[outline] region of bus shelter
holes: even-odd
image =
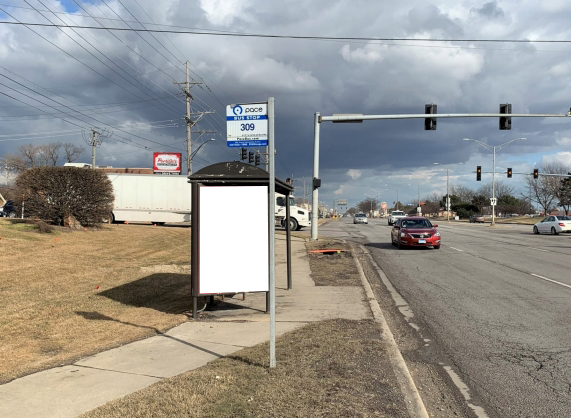
[[[196,319],[198,297],[219,295],[241,293],[266,292],[266,314],[269,311],[269,232],[276,224],[269,222],[269,173],[258,167],[241,162],[236,161],[213,164],[187,177],[192,185],[191,198],[191,288],[193,302],[192,315]],[[275,191],[286,196],[286,213],[287,289],[292,288],[291,267],[290,196],[293,191],[293,186],[275,178]]]

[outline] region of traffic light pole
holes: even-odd
[[[464,138],[464,140],[469,141],[473,141],[477,143],[493,153],[493,167],[492,174],[493,172],[492,191],[492,219],[491,226],[495,226],[495,208],[496,204],[495,189],[496,159],[496,150],[500,150],[504,147],[515,141],[520,140],[526,140],[526,138],[516,138],[506,142],[498,146],[491,146],[477,140],[468,138]]]
[[[319,169],[319,146],[320,124],[325,121],[336,122],[352,122],[359,123],[365,120],[405,119],[447,118],[505,118],[507,113],[488,113],[472,114],[468,113],[462,114],[425,114],[377,115],[350,114],[326,116],[321,116],[319,112],[316,112],[314,122],[314,160],[313,179],[314,177],[313,191],[311,237],[312,241],[317,240],[318,234],[318,227],[317,223],[318,217],[318,199]],[[571,110],[565,114],[509,114],[509,117],[530,117],[535,118],[558,117],[568,118],[571,117]]]

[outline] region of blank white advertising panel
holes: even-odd
[[[202,186],[198,189],[200,194],[199,203],[199,277],[198,290],[200,294],[234,293],[245,292],[265,292],[269,290],[269,274],[268,267],[269,261],[268,196],[268,186]]]

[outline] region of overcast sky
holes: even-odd
[[[0,25],[0,150],[0,156],[13,152],[23,143],[72,142],[85,145],[80,128],[105,127],[114,134],[98,148],[98,164],[119,167],[151,167],[152,151],[184,151],[184,99],[174,81],[184,82],[184,61],[189,60],[193,79],[206,84],[193,87],[193,113],[212,109],[217,113],[205,116],[195,129],[216,130],[216,141],[203,147],[194,162],[195,171],[209,164],[239,159],[237,151],[226,146],[224,105],[266,100],[273,95],[276,105],[277,176],[311,179],[313,159],[313,114],[318,111],[323,115],[339,113],[386,114],[423,113],[425,103],[437,103],[439,113],[498,113],[500,103],[511,103],[513,113],[566,114],[571,106],[571,43],[458,42],[459,39],[571,40],[571,2],[563,0],[538,1],[362,1],[165,0],[75,1],[33,0],[3,0],[0,20],[93,26],[136,27],[158,28],[151,23],[179,26],[159,28],[177,30],[191,29],[281,35],[381,38],[425,38],[450,40],[445,42],[407,41],[360,41],[275,39],[183,34],[158,34]],[[367,121],[361,124],[321,124],[320,200],[332,204],[334,199],[348,199],[351,206],[368,195],[393,203],[398,187],[400,200],[407,203],[416,197],[419,186],[421,197],[446,190],[446,173],[435,162],[450,165],[450,183],[478,188],[474,172],[478,164],[486,171],[492,171],[492,153],[472,142],[461,141],[467,136],[495,146],[525,136],[497,153],[497,171],[531,172],[535,164],[556,160],[571,164],[571,118],[531,119],[513,118],[511,131],[499,131],[497,119],[439,119],[437,131],[424,131],[423,120]],[[509,182],[519,190],[524,181],[517,173]],[[87,147],[80,161],[91,162],[91,154]],[[295,183],[297,196],[302,196],[302,181]]]

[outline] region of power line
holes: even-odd
[[[109,126],[115,129],[132,136],[142,139],[146,141],[155,143],[164,146],[164,144],[154,141],[132,133],[127,132],[122,129],[103,122],[95,118],[82,113],[77,111],[74,112],[80,113],[83,116],[93,120],[101,124]],[[61,105],[64,105],[59,102],[20,83],[1,73],[0,76],[5,78],[45,98]],[[37,99],[27,95],[17,90],[2,83],[0,84],[27,97],[37,101],[45,105],[47,104]],[[78,120],[84,123],[89,123],[82,120],[75,116],[58,109],[53,109],[62,113],[67,116]],[[68,106],[65,106],[73,111],[75,111]],[[61,118],[61,119],[67,121],[65,122],[71,123],[65,119]],[[81,127],[80,125],[73,123],[75,125]],[[118,135],[115,135],[121,138],[123,138]]]
[[[107,29],[109,33],[126,47],[158,71],[159,71],[166,76],[171,80],[171,76],[166,73],[165,71],[154,64],[134,49],[127,45],[123,40]],[[149,80],[149,81],[157,86],[179,101],[183,102],[184,101],[177,97],[175,95],[168,91],[141,72],[120,57],[116,53],[115,55],[122,61],[129,66]],[[73,0],[75,4],[87,13],[91,15],[82,5],[75,0]],[[175,64],[169,61],[173,66],[175,68],[181,71]],[[97,4],[94,4],[97,9],[103,13]],[[103,28],[103,25],[98,21],[98,22]],[[94,17],[93,17],[96,21],[98,20]],[[112,9],[109,10],[113,11]]]
[[[158,53],[171,64],[176,65],[171,61],[156,48],[144,38],[137,32],[137,35],[146,43]],[[126,23],[129,28],[134,29],[128,23],[124,21],[125,20],[111,8],[105,0],[101,0],[111,11]],[[130,13],[128,9],[125,8],[125,9]],[[153,33],[151,32],[149,31],[149,33]],[[181,68],[181,72],[183,72]],[[132,14],[131,15],[134,17]]]
[[[98,109],[114,107],[125,105],[140,103],[148,102],[158,100],[163,100],[172,99],[169,97],[161,97],[163,98],[158,98],[141,100],[125,102],[112,103],[90,104],[78,104],[75,106],[82,107],[93,107]],[[8,107],[12,108],[21,107],[27,107],[27,105],[0,105],[0,107]],[[4,67],[0,66],[0,68],[17,76],[17,74]],[[61,106],[55,105],[56,108]]]
[[[116,83],[112,80],[93,68],[58,46],[39,33],[33,29],[26,25],[25,27],[30,30],[34,33],[59,50],[63,52],[68,56],[91,70],[99,75],[105,79],[116,85],[130,94],[131,94],[142,99],[142,97],[138,96],[124,87]],[[13,16],[9,14],[3,9],[0,6],[0,10],[1,10],[8,15],[16,20],[18,20]],[[61,26],[64,27],[66,26]]]
[[[184,31],[151,29],[123,28],[114,28],[78,25],[65,25],[19,22],[0,21],[1,24],[49,27],[59,27],[85,29],[106,30],[136,32],[169,33],[176,34],[185,34],[215,36],[241,37],[280,39],[315,40],[320,41],[324,40],[361,41],[397,41],[408,42],[412,41],[435,42],[475,42],[498,43],[562,43],[566,44],[571,43],[571,40],[537,40],[515,39],[466,39],[452,38],[448,39],[432,38],[403,38],[363,37],[344,37],[322,36],[290,35],[277,35],[257,33],[214,32],[209,30],[188,30]]]
[[[126,71],[95,46],[79,33],[75,30],[72,29],[74,33],[78,36],[96,51],[113,64],[120,70],[136,82],[142,85],[144,87],[142,88],[136,85],[114,69],[97,57],[86,48],[64,31],[64,30],[60,28],[58,29],[84,50],[108,68],[131,85],[145,94],[150,97],[158,97],[157,93],[150,94],[146,86],[142,84],[142,82]],[[175,109],[168,107],[162,103],[158,103],[160,104],[170,111],[175,111]],[[47,20],[51,23],[54,23],[40,12],[39,13]],[[66,22],[64,21],[58,16],[54,14],[55,17],[65,24]],[[46,8],[48,7],[40,0],[36,0]],[[23,0],[29,5],[33,7],[27,0]],[[136,95],[134,95],[142,100],[144,98]],[[120,58],[119,57],[124,63],[125,61]]]

